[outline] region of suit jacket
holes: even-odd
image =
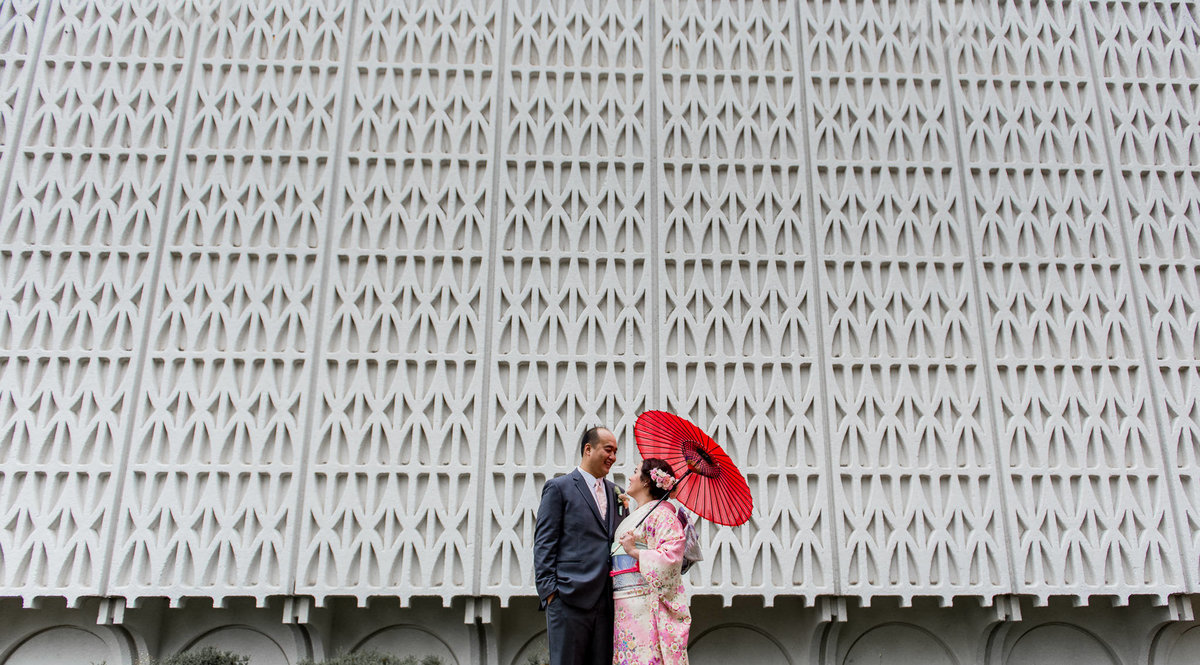
[[[627,512],[616,499],[617,486],[605,478],[608,506],[606,518],[602,519],[590,486],[577,469],[569,473],[550,480],[544,486],[535,529],[534,557],[536,586],[541,609],[545,609],[547,598],[555,592],[560,599],[575,607],[588,608],[595,606],[603,593],[611,593],[611,566],[609,553],[615,529]]]

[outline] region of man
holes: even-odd
[[[535,575],[541,610],[546,610],[547,630],[551,665],[611,665],[613,656],[613,604],[609,554],[614,531],[627,512],[617,499],[619,489],[605,478],[616,459],[618,445],[615,435],[607,428],[597,427],[585,431],[580,443],[581,464],[572,472],[548,481],[544,487],[535,530]]]

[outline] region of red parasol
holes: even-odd
[[[671,465],[679,479],[676,483],[675,498],[702,517],[718,524],[735,527],[749,520],[753,507],[753,500],[747,483],[728,455],[705,433],[689,421],[664,411],[646,411],[638,417],[634,429],[637,446],[643,458],[661,458]]]

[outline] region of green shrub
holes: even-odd
[[[301,661],[300,665],[442,665],[442,661],[439,657],[430,655],[420,658],[410,655],[402,658],[374,651],[359,651],[361,652],[346,653],[319,663],[311,660]]]
[[[546,636],[544,634],[534,643],[527,647],[528,654],[524,665],[549,665],[550,661],[549,652]]]
[[[244,656],[229,652],[222,652],[210,646],[168,657],[160,660],[152,661],[153,665],[247,665],[250,660],[248,656]]]
[[[535,653],[528,658],[526,658],[526,665],[550,665],[550,650],[545,647],[542,647],[540,652]]]

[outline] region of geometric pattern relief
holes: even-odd
[[[0,356],[0,380],[6,388],[0,398],[0,494],[0,585],[8,594],[59,595],[69,598],[98,594],[104,549],[102,535],[114,495],[112,477],[120,428],[119,414],[129,371],[128,360],[87,357],[44,357],[6,352]]]
[[[483,277],[488,236],[498,16],[494,4],[445,2],[429,3],[365,2],[356,11],[344,125],[347,137],[341,169],[329,290],[331,320],[327,323],[317,387],[319,393],[298,552],[296,592],[315,595],[351,594],[364,604],[367,597],[401,589],[405,595],[439,595],[447,600],[475,588],[472,535],[478,531],[476,512],[482,411]]]
[[[524,0],[511,3],[506,39],[510,56],[502,83],[507,93],[501,107],[501,154],[492,292],[486,295],[494,324],[491,329],[487,423],[484,457],[489,480],[481,486],[481,593],[502,598],[525,593],[533,586],[532,547],[536,511],[544,481],[578,465],[577,434],[586,426],[606,425],[617,434],[621,448],[614,479],[621,484],[637,458],[631,427],[638,413],[647,409],[652,388],[648,206],[650,174],[645,164],[649,153],[647,6],[637,2],[543,2]]]
[[[0,6],[0,149],[4,149],[4,157],[0,157],[0,166],[4,166],[10,153],[6,148],[13,145],[21,94],[33,69],[30,64],[38,31],[38,13],[46,5],[35,0],[27,0],[23,2],[7,2]]]
[[[971,17],[975,28],[963,36],[950,58],[961,72],[962,151],[968,166],[968,195],[979,232],[976,242],[993,374],[1000,410],[999,455],[1008,473],[1005,491],[1015,518],[1010,546],[1016,589],[1043,597],[1057,593],[1154,593],[1177,587],[1183,580],[1175,549],[1174,523],[1166,514],[1169,498],[1146,377],[1137,344],[1137,315],[1104,148],[1103,123],[1091,92],[1086,35],[1075,3],[1048,8],[1016,2],[992,15]]]
[[[1166,407],[1167,437],[1168,443],[1166,456],[1171,462],[1171,467],[1177,471],[1180,485],[1178,489],[1179,505],[1184,521],[1182,528],[1188,537],[1183,551],[1200,551],[1200,538],[1197,534],[1197,528],[1200,524],[1200,467],[1200,387],[1200,365],[1182,363],[1172,366],[1161,362],[1160,376]],[[1196,578],[1196,559],[1189,559],[1190,565],[1186,571],[1192,580]]]
[[[814,362],[820,351],[815,333],[814,272],[810,257],[811,243],[804,220],[803,138],[800,133],[802,77],[797,74],[795,7],[782,1],[739,3],[673,3],[660,7],[652,33],[661,36],[656,49],[661,201],[657,262],[664,302],[659,343],[665,408],[702,423],[743,466],[748,483],[758,498],[748,527],[734,530],[705,525],[700,529],[707,556],[690,582],[693,593],[754,594],[770,600],[785,589],[811,598],[834,591],[835,575],[828,510],[827,444],[819,439],[818,370]]]
[[[524,598],[533,594],[532,538],[544,481],[574,468],[583,427],[611,426],[622,444],[613,479],[623,485],[638,458],[632,428],[640,411],[665,408],[702,424],[738,461],[756,501],[748,526],[700,528],[705,558],[688,577],[689,593],[732,598],[922,596],[1156,596],[1200,590],[1200,25],[1195,2],[1138,0],[963,2],[925,0],[425,1],[62,0],[0,2],[0,595],[202,598],[371,596]]]
[[[287,562],[302,442],[301,398],[311,381],[306,359],[313,338],[320,241],[340,61],[348,15],[339,5],[263,3],[257,5],[221,4],[205,9],[177,170],[178,198],[169,220],[149,328],[148,352],[125,487],[124,510],[117,527],[113,590],[125,595],[251,595],[259,598],[288,591]]]
[[[1163,400],[1162,430],[1166,443],[1164,453],[1183,532],[1189,534],[1183,552],[1190,589],[1200,588],[1200,544],[1195,527],[1200,521],[1200,493],[1197,486],[1196,437],[1190,433],[1200,430],[1200,415],[1195,411],[1196,373],[1200,366],[1200,318],[1193,300],[1200,292],[1200,115],[1200,90],[1195,83],[1200,71],[1200,30],[1193,7],[1166,4],[1142,9],[1123,2],[1107,2],[1088,7],[1087,14],[1094,36],[1104,118],[1120,170],[1114,177],[1127,221],[1134,280],[1144,299],[1147,340],[1151,348],[1149,361],[1158,369],[1149,376]]]
[[[1146,383],[1136,368],[1039,364],[1001,366],[999,378],[1004,428],[999,436],[1010,443],[1004,451],[1010,466],[1010,501],[1016,516],[1018,536],[1014,561],[1018,587],[1040,595],[1089,591],[1122,596],[1135,589],[1152,594],[1157,586],[1178,583],[1179,571],[1162,483],[1160,453],[1149,420]]]
[[[949,91],[937,71],[945,27],[932,23],[928,2],[884,2],[862,11],[852,2],[802,7],[814,165],[812,182],[816,197],[826,353],[830,382],[831,449],[841,593],[866,596],[883,592],[909,600],[913,594],[953,594],[961,588],[986,596],[1005,592],[1009,584],[995,455],[988,441],[989,413],[981,361],[967,228],[955,164],[953,122]]]
[[[33,80],[24,122],[11,144],[13,169],[0,219],[0,257],[5,281],[0,302],[4,322],[0,336],[9,388],[3,420],[6,470],[0,490],[5,496],[8,586],[28,594],[85,595],[98,593],[103,580],[118,484],[116,480],[134,383],[134,362],[146,309],[159,210],[168,192],[165,175],[169,141],[179,110],[184,63],[186,7],[130,7],[122,3],[50,3],[39,62],[28,70]],[[32,36],[13,34],[25,43]]]

